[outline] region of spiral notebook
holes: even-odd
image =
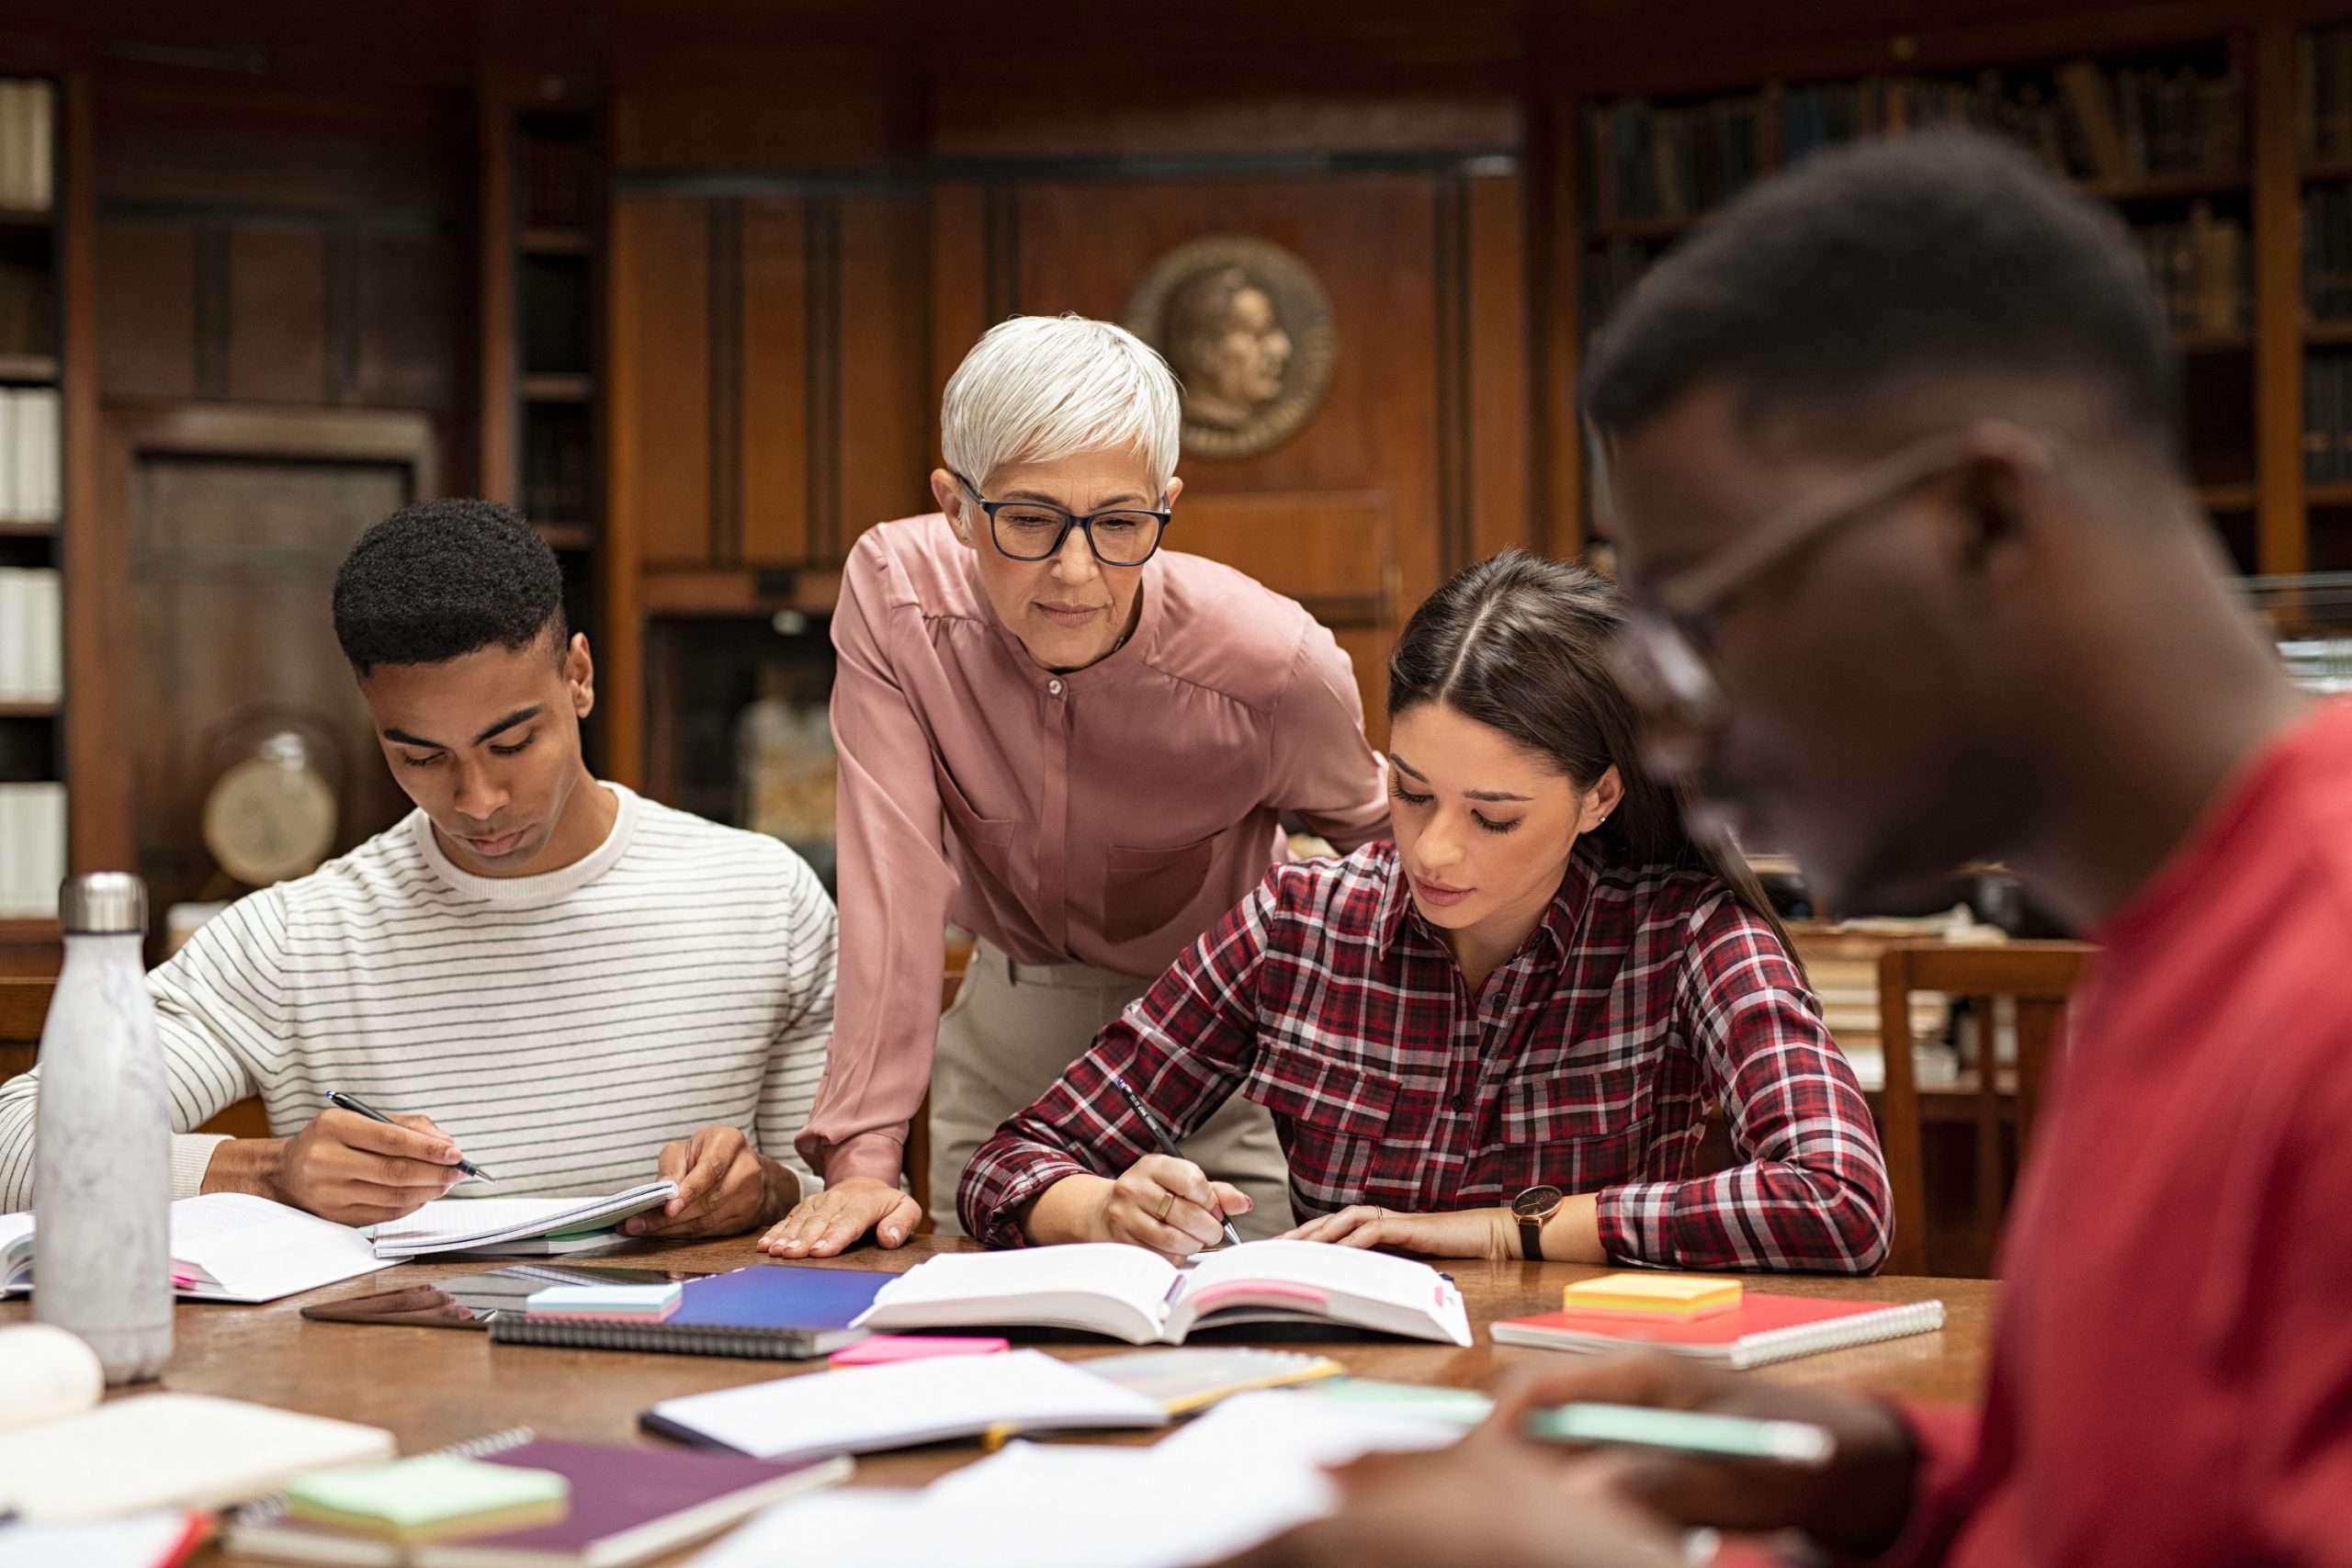
[[[1496,1343],[1581,1351],[1602,1351],[1644,1347],[1700,1358],[1739,1371],[1784,1359],[1941,1329],[1945,1314],[1941,1301],[1894,1303],[1829,1301],[1750,1292],[1736,1310],[1691,1321],[1647,1323],[1630,1321],[1619,1314],[1563,1312],[1494,1322],[1490,1330]]]
[[[406,1547],[375,1536],[347,1533],[288,1517],[282,1496],[243,1509],[225,1531],[224,1546],[232,1554],[358,1568],[626,1568],[718,1533],[773,1502],[846,1479],[853,1464],[847,1457],[779,1463],[724,1454],[555,1440],[518,1427],[436,1452],[564,1474],[571,1483],[569,1513],[557,1522]]]
[[[657,1322],[628,1323],[550,1320],[502,1310],[491,1321],[492,1341],[587,1348],[789,1359],[820,1357],[866,1337],[850,1325],[897,1275],[875,1271],[774,1262],[684,1281],[682,1303],[670,1317]]]

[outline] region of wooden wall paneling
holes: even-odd
[[[929,194],[928,253],[931,348],[927,390],[933,425],[931,456],[936,459],[935,417],[941,393],[956,367],[990,323],[986,256],[988,195],[984,186],[973,181],[947,181],[933,186]]]
[[[712,341],[710,299],[713,254],[712,204],[688,197],[624,193],[614,205],[609,335],[614,451],[626,453],[627,464],[615,469],[608,495],[615,516],[627,513],[636,524],[639,558],[649,567],[705,565],[712,558]]]
[[[1482,559],[1511,547],[1542,549],[1545,543],[1535,505],[1531,423],[1533,399],[1523,181],[1515,174],[1467,177],[1467,328],[1468,332],[1469,526],[1472,559]]]
[[[228,352],[226,398],[236,401],[306,403],[328,402],[325,343],[325,241],[317,228],[253,227],[233,228],[229,234]]]
[[[714,551],[715,565],[793,565],[808,558],[811,538],[809,423],[812,393],[811,341],[815,335],[811,248],[826,226],[808,222],[805,202],[797,198],[761,198],[743,202],[741,231],[740,373],[729,394],[740,400],[741,536],[734,552]]]
[[[105,397],[174,401],[196,395],[196,235],[191,224],[178,220],[100,220],[96,239],[96,285],[107,307],[97,327],[99,384]]]
[[[2294,37],[2291,25],[2274,21],[2256,32],[2251,63],[2252,203],[2256,385],[2256,560],[2260,571],[2269,574],[2301,573],[2308,565],[2302,443],[2303,301],[2301,271],[2301,190],[2296,155]]]
[[[914,192],[846,193],[839,202],[837,385],[841,415],[835,513],[818,542],[815,559],[842,560],[860,533],[875,523],[933,510],[928,483],[935,441],[937,399],[929,385],[927,360],[934,336],[929,323],[932,267],[924,203]]]
[[[1582,256],[1578,174],[1582,153],[1576,104],[1562,94],[1544,90],[1530,141],[1532,162],[1529,173],[1532,326],[1531,339],[1538,367],[1531,407],[1539,457],[1543,549],[1558,557],[1578,557],[1586,546],[1584,451],[1580,409],[1576,385],[1581,335],[1589,324],[1582,320]]]
[[[347,240],[356,260],[355,362],[347,402],[368,407],[447,410],[457,407],[457,344],[469,331],[459,322],[459,282],[466,269],[457,243],[447,235],[394,229],[358,229]],[[486,450],[477,458],[480,474],[492,471]],[[341,334],[330,310],[331,342]],[[492,496],[512,502],[511,495]]]
[[[1379,615],[1356,669],[1368,713],[1384,704],[1386,639],[1442,579],[1440,400],[1430,369],[1441,360],[1442,313],[1451,311],[1459,344],[1467,344],[1467,196],[1455,200],[1456,229],[1441,246],[1448,172],[1401,171],[1295,177],[1039,181],[1020,189],[1020,310],[1124,318],[1129,292],[1153,261],[1178,243],[1208,234],[1255,234],[1286,247],[1314,270],[1330,300],[1339,341],[1329,391],[1306,426],[1279,446],[1246,459],[1183,458],[1187,489],[1170,535],[1170,547],[1211,555],[1250,547],[1258,575],[1280,592],[1315,595],[1326,559],[1312,532],[1238,542],[1239,525],[1217,508],[1252,496],[1307,517],[1327,507],[1333,517],[1388,515],[1386,536],[1363,538],[1361,583],[1378,585],[1368,597],[1351,585],[1351,603]],[[1452,426],[1463,465],[1451,471],[1467,479],[1466,426]]]
[[[121,514],[106,506],[99,429],[98,231],[96,198],[96,129],[95,85],[86,65],[65,72],[62,85],[58,273],[62,282],[61,344],[64,524],[58,547],[68,589],[64,616],[66,704],[63,732],[71,867],[75,874],[133,866],[128,769],[120,765],[124,718],[115,698],[126,687],[130,659],[124,595],[117,590],[127,575],[121,530],[103,521]]]
[[[326,593],[334,568],[356,535],[394,505],[438,493],[438,438],[426,413],[250,406],[111,409],[97,419],[95,490],[109,527],[84,530],[88,574],[77,580],[71,603],[106,638],[107,684],[68,679],[72,722],[103,731],[103,744],[75,758],[76,866],[138,869],[150,876],[156,906],[199,894],[207,869],[195,825],[203,792],[233,755],[220,752],[243,724],[260,725],[282,712],[313,717],[340,738],[343,773],[341,847],[383,827],[398,814],[399,802],[334,642]],[[85,847],[80,837],[86,799],[107,808],[88,828],[101,839]]]

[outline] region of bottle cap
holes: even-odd
[[[146,928],[146,890],[141,877],[123,872],[101,872],[66,878],[61,887],[60,921],[64,934],[144,934]]]

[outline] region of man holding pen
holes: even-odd
[[[567,627],[558,563],[529,525],[502,506],[447,500],[405,508],[369,531],[340,569],[334,622],[391,774],[418,807],[407,818],[307,876],[253,894],[214,919],[150,976],[172,1095],[175,1192],[248,1191],[354,1225],[391,1220],[450,1191],[518,1196],[608,1193],[658,1177],[679,1184],[669,1204],[627,1223],[632,1234],[729,1235],[774,1222],[797,1202],[808,1177],[791,1149],[821,1072],[833,998],[834,908],[809,867],[780,841],[713,825],[596,780],[583,764],[579,730],[594,700],[588,640]],[[0,1085],[0,1211],[32,1206],[39,1072]],[[259,1094],[275,1136],[232,1140],[191,1133],[230,1103]],[[496,1179],[466,1182],[467,1160]]]

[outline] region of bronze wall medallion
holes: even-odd
[[[1251,236],[1227,235],[1194,239],[1167,253],[1149,268],[1128,299],[1125,325],[1166,357],[1182,389],[1182,447],[1186,456],[1237,458],[1265,452],[1293,436],[1311,417],[1329,387],[1338,345],[1328,297],[1305,262],[1275,243]]]

